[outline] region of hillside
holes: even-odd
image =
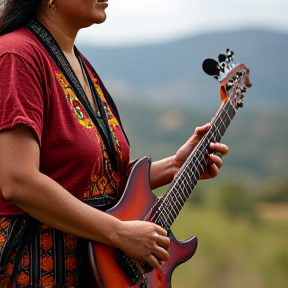
[[[202,62],[207,58],[215,58],[229,48],[235,52],[235,63],[243,62],[250,68],[253,87],[245,101],[245,105],[250,109],[266,110],[271,108],[282,109],[288,107],[288,100],[286,88],[286,72],[288,65],[287,49],[288,45],[288,35],[265,31],[247,30],[189,37],[184,39],[159,45],[154,45],[114,48],[104,48],[94,47],[78,44],[78,47],[94,66],[111,93],[115,97],[139,99],[151,102],[155,105],[186,107],[216,108],[219,104],[219,98],[217,93],[218,85],[217,81],[206,75],[202,70]]]

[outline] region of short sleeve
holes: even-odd
[[[36,134],[36,135],[41,146],[41,138],[43,127],[44,108],[43,99],[43,90],[39,71],[27,61],[18,55],[13,53],[7,53],[0,56],[0,131],[6,129],[10,129],[16,125],[21,123],[32,127]]]

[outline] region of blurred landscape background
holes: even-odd
[[[100,47],[79,43],[78,48],[91,62],[99,74],[118,106],[120,114],[131,144],[131,159],[149,155],[154,160],[171,155],[190,137],[196,127],[205,124],[211,120],[221,104],[218,81],[205,74],[202,69],[202,62],[207,58],[217,59],[218,54],[224,53],[227,47],[235,52],[234,59],[235,63],[243,63],[250,68],[250,79],[253,87],[248,89],[244,100],[244,108],[240,108],[221,141],[229,146],[229,153],[224,159],[224,165],[216,179],[199,182],[173,226],[173,231],[178,240],[184,240],[194,235],[198,237],[199,243],[197,251],[191,259],[177,268],[172,277],[174,288],[288,288],[288,174],[287,170],[288,116],[287,68],[288,34],[256,29],[247,29],[230,32],[207,33],[158,44],[137,45],[124,47]],[[167,186],[154,192],[161,196],[168,188]]]

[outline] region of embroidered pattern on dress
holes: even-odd
[[[116,199],[117,195],[115,194],[119,187],[121,181],[120,170],[118,174],[112,169],[107,151],[100,135],[97,129],[89,117],[83,106],[78,99],[64,75],[59,71],[55,72],[56,77],[63,88],[66,95],[66,98],[71,108],[74,112],[80,124],[89,129],[94,129],[97,136],[98,142],[102,148],[102,161],[103,169],[100,175],[96,168],[98,164],[94,164],[94,168],[91,172],[91,185],[87,187],[83,194],[82,200],[90,199],[102,195],[109,195]],[[117,153],[120,161],[122,160],[122,152],[120,144],[115,134],[115,129],[119,128],[119,124],[117,120],[113,115],[105,99],[103,92],[98,83],[98,79],[91,74],[90,76],[99,96],[100,96],[108,120],[109,126]]]

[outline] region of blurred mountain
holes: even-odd
[[[145,100],[146,103],[151,102],[156,105],[167,106],[206,108],[206,109],[219,107],[218,86],[217,81],[203,72],[201,63],[207,58],[217,59],[218,54],[225,52],[226,48],[230,48],[235,53],[234,62],[243,63],[250,68],[253,87],[244,103],[249,109],[256,108],[262,110],[288,108],[288,100],[286,86],[288,59],[287,53],[288,49],[288,35],[258,30],[248,30],[188,37],[177,41],[154,45],[127,47],[101,48],[78,44],[78,48],[91,62],[114,98],[121,98]]]

